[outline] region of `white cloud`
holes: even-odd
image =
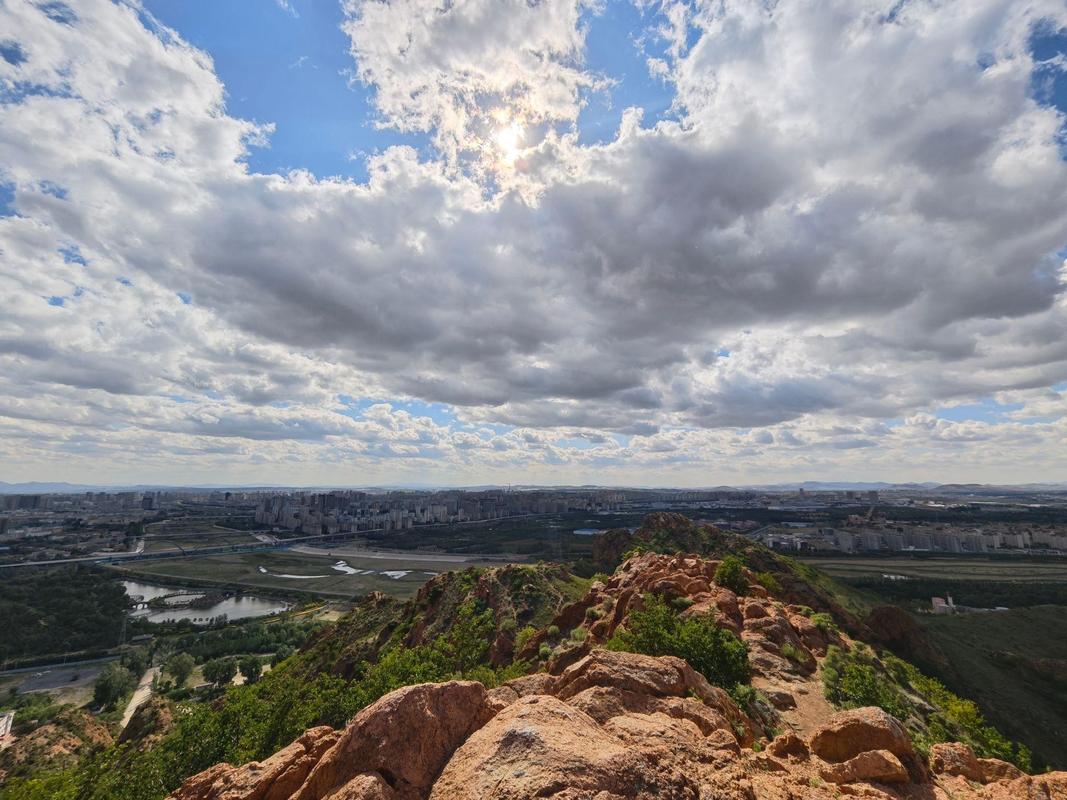
[[[367,183],[248,172],[246,148],[269,137],[272,128],[231,117],[212,60],[129,5],[85,0],[72,23],[55,22],[26,1],[0,6],[0,26],[26,56],[22,63],[0,62],[0,177],[16,187],[15,216],[0,219],[0,424],[7,463],[34,470],[84,470],[106,458],[118,473],[288,475],[435,475],[448,482],[529,476],[698,483],[804,475],[938,478],[947,452],[959,477],[1057,465],[1065,428],[1061,385],[1067,378],[1067,271],[1057,253],[1067,244],[1067,167],[1060,152],[1064,115],[1034,99],[1028,36],[1039,19],[1067,24],[1062,4],[979,0],[962,4],[911,2],[890,16],[885,2],[718,3],[660,8],[659,32],[670,44],[659,69],[676,89],[677,120],[642,127],[640,112],[628,111],[615,141],[583,147],[573,131],[584,98],[610,79],[584,64],[585,25],[596,24],[596,7],[580,2],[350,3],[346,27],[360,78],[373,86],[382,124],[434,134],[433,154],[393,146],[371,159]],[[938,421],[932,410],[995,395],[1026,404],[1001,424]],[[521,158],[503,170],[489,140],[503,108],[530,129]],[[451,404],[459,421],[449,424],[399,410],[399,397]],[[388,400],[351,417],[340,412],[339,396]]]

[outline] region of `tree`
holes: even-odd
[[[111,662],[104,669],[95,681],[93,699],[95,704],[109,708],[113,708],[120,699],[135,687],[135,678],[127,669],[117,662]]]
[[[262,673],[262,663],[255,655],[249,655],[239,659],[239,668],[247,683],[253,683],[257,681]]]
[[[139,676],[144,673],[151,663],[151,656],[147,648],[143,647],[136,647],[124,653],[120,660],[123,665],[133,674]]]
[[[195,661],[189,654],[182,652],[170,657],[167,661],[164,670],[174,678],[177,687],[183,686],[191,674],[195,666]]]
[[[236,662],[231,659],[225,658],[219,658],[206,662],[203,666],[203,674],[205,679],[216,685],[224,685],[230,683],[236,674],[237,668]]]
[[[714,575],[714,583],[729,589],[739,596],[745,595],[748,590],[748,582],[744,575],[744,562],[736,556],[728,555],[720,563]]]
[[[291,656],[295,652],[295,648],[287,644],[281,644],[271,658],[271,666],[276,666],[283,661]]]

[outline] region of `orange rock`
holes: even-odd
[[[1026,775],[1019,768],[1008,762],[993,758],[978,758],[977,761],[981,775],[979,779],[984,783],[1012,780]]]
[[[252,762],[236,768],[221,763],[189,779],[172,796],[173,800],[196,800],[207,797],[223,800],[285,800],[295,793],[322,756],[336,742],[339,733],[324,726],[310,729],[294,742],[262,762]]]
[[[376,773],[401,795],[427,792],[441,770],[457,747],[492,717],[493,711],[484,686],[478,682],[453,681],[446,683],[409,686],[390,693],[359,713],[331,749],[323,756],[294,796],[294,800],[320,800],[361,774]]]
[[[888,750],[879,749],[863,752],[843,762],[828,765],[820,770],[820,775],[823,779],[836,784],[843,784],[861,781],[871,781],[885,783],[905,783],[909,781],[909,773],[896,755]]]
[[[910,756],[914,754],[912,745],[901,723],[881,709],[874,707],[866,707],[839,712],[833,715],[830,720],[814,732],[809,743],[811,752],[828,762],[844,762],[863,752],[878,750],[885,750],[897,756]]]
[[[675,786],[674,776],[662,776],[638,752],[604,730],[588,715],[552,697],[533,696],[519,699],[472,736],[453,755],[431,791],[430,800],[524,800],[535,797],[577,798],[624,797],[640,800],[681,797],[681,786]],[[690,796],[695,796],[695,786],[688,785]],[[678,776],[678,783],[689,783],[684,777]]]
[[[929,760],[931,768],[935,774],[940,774],[959,776],[975,781],[983,781],[983,775],[982,768],[971,748],[964,744],[956,743],[938,743],[930,747]]]

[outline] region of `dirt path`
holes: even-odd
[[[796,708],[779,710],[780,717],[787,727],[802,737],[809,736],[816,728],[825,723],[835,710],[826,699],[823,690],[820,666],[813,675],[793,681],[788,681],[758,677],[753,680],[753,686],[767,692],[780,691],[789,693],[795,700]]]
[[[152,695],[152,682],[159,674],[161,667],[150,667],[142,676],[124,712],[120,728],[125,729],[138,707],[146,701]]]

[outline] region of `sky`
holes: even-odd
[[[326,485],[519,483],[706,486],[800,480],[991,482],[1067,481],[1067,8],[1061,0],[540,0],[282,0],[240,4],[187,0],[0,0],[0,481]]]

